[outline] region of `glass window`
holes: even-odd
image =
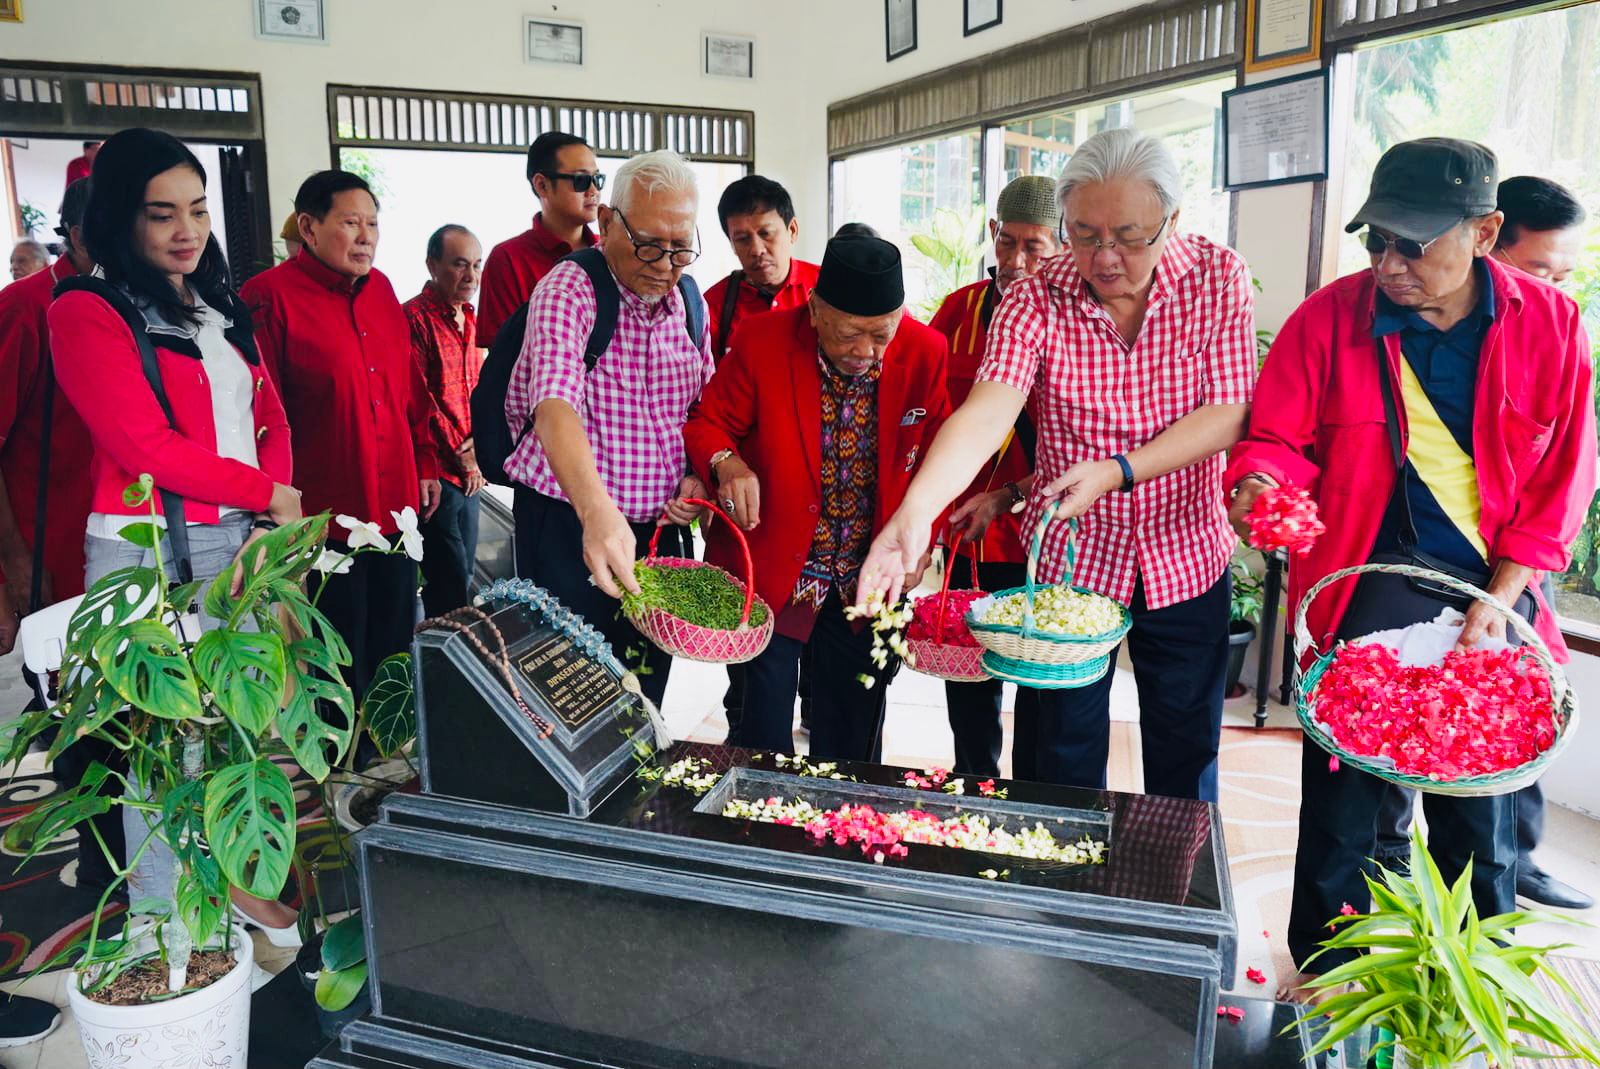
[[[901,248],[905,256],[907,303],[912,312],[925,320],[949,292],[980,278],[984,253],[979,132],[973,131],[854,155],[833,165],[831,228],[850,221],[867,223]]]
[[[1584,257],[1567,288],[1583,308],[1590,338],[1600,342],[1600,174],[1592,166],[1593,146],[1600,142],[1600,112],[1577,87],[1594,85],[1600,69],[1600,4],[1523,16],[1364,49],[1349,57],[1339,76],[1353,79],[1353,92],[1339,92],[1338,99],[1355,101],[1346,149],[1342,209],[1329,223],[1328,240],[1337,241],[1340,274],[1370,267],[1370,260],[1354,236],[1343,234],[1343,224],[1360,209],[1378,156],[1394,143],[1422,136],[1451,136],[1485,143],[1497,153],[1502,178],[1532,173],[1567,185],[1589,209]],[[1571,626],[1600,636],[1600,501],[1596,501],[1575,547],[1573,566],[1557,580],[1557,608]]]
[[[1182,171],[1185,193],[1181,218],[1182,228],[1225,244],[1228,238],[1230,197],[1220,189],[1219,140],[1221,92],[1234,87],[1234,79],[1229,76],[1110,102],[1093,103],[1008,123],[1003,128],[1003,171],[996,189],[1020,175],[1041,174],[1054,178],[1060,174],[1078,143],[1106,129],[1134,126],[1143,132],[1161,137],[1177,158]]]

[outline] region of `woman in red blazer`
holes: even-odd
[[[768,650],[744,668],[744,712],[730,740],[735,745],[789,752],[800,652],[809,643],[813,660],[811,754],[817,758],[876,759],[880,749],[885,687],[897,665],[873,666],[870,632],[845,620],[842,609],[854,600],[856,576],[870,540],[896,508],[927,446],[950,410],[945,380],[946,344],[942,335],[904,316],[899,252],[881,239],[851,237],[830,241],[809,306],[752,317],[736,329],[724,361],[692,411],[684,431],[689,461],[748,535],[758,593],[777,614],[776,634]],[[708,535],[707,559],[738,574],[743,565],[731,531],[714,523]],[[875,680],[870,690],[857,680],[864,672]]]
[[[289,431],[281,402],[255,351],[248,312],[230,285],[226,259],[211,232],[203,167],[182,143],[162,132],[130,128],[108,139],[97,156],[83,226],[84,241],[103,278],[62,293],[48,311],[53,369],[61,389],[89,429],[95,450],[89,473],[62,472],[58,478],[87,477],[94,483],[85,545],[87,586],[122,567],[154,565],[154,552],[119,537],[123,527],[148,516],[147,507],[125,504],[123,490],[147,472],[158,487],[182,497],[194,579],[212,580],[268,528],[300,518],[299,494],[291,486]],[[293,910],[239,895],[242,919],[261,927],[281,946],[296,943]],[[133,898],[164,897],[171,892],[171,855],[153,843],[131,879]],[[112,302],[128,305],[155,348],[160,379],[173,412],[169,421],[145,375],[134,330]],[[124,806],[126,845],[136,845],[149,834],[139,813]],[[162,539],[163,560],[172,561],[170,540]],[[217,624],[202,614],[202,627]]]

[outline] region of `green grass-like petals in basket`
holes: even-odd
[[[995,677],[1036,687],[1061,689],[1087,686],[1099,680],[1109,668],[1109,656],[1131,627],[1131,615],[1125,606],[1120,606],[1120,624],[1098,635],[1075,635],[1041,629],[1035,625],[1033,610],[1038,592],[1053,586],[1063,587],[1077,593],[1100,596],[1071,584],[1076,558],[1077,520],[1071,520],[1065,567],[1059,583],[1039,585],[1037,581],[1037,568],[1045,530],[1054,518],[1059,502],[1053,500],[1045,509],[1031,539],[1023,586],[995,592],[995,601],[1016,593],[1024,593],[1028,606],[1021,625],[982,622],[979,616],[988,603],[980,602],[966,616],[967,625],[976,639],[989,651],[983,658],[983,668]]]
[[[1514,792],[1534,782],[1565,748],[1577,727],[1578,708],[1574,692],[1535,629],[1519,614],[1483,590],[1453,576],[1410,565],[1387,563],[1369,563],[1332,572],[1307,590],[1295,613],[1295,693],[1297,717],[1307,737],[1339,760],[1340,767],[1356,769],[1392,783],[1433,794],[1463,797],[1493,796]],[[1550,679],[1555,740],[1544,752],[1517,768],[1445,781],[1435,780],[1425,775],[1400,772],[1386,759],[1352,753],[1340,745],[1322,725],[1316,715],[1316,687],[1336,655],[1337,647],[1318,655],[1309,668],[1301,669],[1306,653],[1316,648],[1306,620],[1310,604],[1332,583],[1367,573],[1387,573],[1428,580],[1430,584],[1447,587],[1491,606],[1523,641]]]

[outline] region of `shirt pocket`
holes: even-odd
[[[1519,486],[1526,482],[1527,477],[1548,451],[1553,431],[1553,421],[1540,421],[1522,412],[1508,401],[1502,406],[1500,438]]]

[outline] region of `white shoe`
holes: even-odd
[[[303,943],[297,923],[281,928],[270,927],[253,918],[239,908],[237,904],[230,902],[230,908],[235,918],[249,929],[259,930],[275,948],[299,948]]]

